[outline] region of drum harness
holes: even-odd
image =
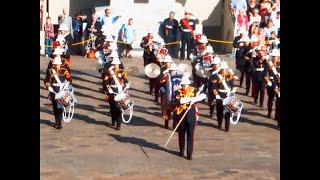
[[[118,89],[120,92],[121,93],[116,93],[112,91],[112,93],[117,95],[123,93],[124,93],[125,90],[129,87],[130,83],[130,81],[127,86],[122,90],[122,86],[117,78],[115,74],[112,75],[114,76],[112,76],[116,84]],[[122,108],[121,111],[122,121],[125,123],[129,123],[132,118],[133,110],[133,104],[129,109],[130,113],[129,118],[127,121],[124,117],[124,111]],[[112,67],[111,69],[113,69]]]
[[[227,104],[225,101],[225,99],[227,99],[229,97],[235,97],[235,93],[231,91],[231,90],[226,83],[224,78],[221,77],[223,76],[219,74],[218,76],[222,83],[227,94],[227,98],[224,99],[223,101],[223,105],[226,106]],[[237,118],[234,122],[233,118],[235,114],[235,112],[234,114],[231,110],[230,112],[231,114],[230,119],[230,123],[234,125],[238,123],[239,119],[240,119],[241,113],[243,106],[241,106],[239,110],[236,114],[237,114]]]
[[[59,103],[63,108],[63,119],[65,122],[69,122],[71,121],[74,114],[74,102],[71,106],[70,104],[69,108],[68,115],[67,112],[66,108],[62,105],[60,103],[59,101]],[[60,90],[59,91],[59,92],[63,91],[68,88],[66,85],[68,83],[61,83],[60,79],[59,79],[57,74],[55,70],[53,68],[52,71],[54,74],[54,76],[56,80],[59,85]],[[58,93],[53,92],[57,95]],[[71,92],[72,94],[74,93],[72,92]]]

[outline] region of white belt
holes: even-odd
[[[191,30],[189,29],[182,29],[182,31],[187,32],[191,32]]]
[[[57,83],[52,83],[52,86],[59,86],[59,84]]]
[[[218,92],[222,92],[226,93],[228,91],[226,90],[218,89]]]
[[[256,68],[255,71],[263,71],[265,69],[263,68]]]
[[[275,78],[273,77],[269,77],[269,79],[273,80]]]
[[[117,88],[117,85],[110,85],[110,87]]]

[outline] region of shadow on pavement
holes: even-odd
[[[100,79],[101,79],[101,75],[100,77],[98,76],[97,76],[87,73],[77,70],[71,69],[72,72],[70,73],[73,74],[73,73],[78,74],[85,75],[93,77]],[[98,72],[97,73],[98,75]]]
[[[40,119],[40,123],[43,124],[53,127],[54,127],[54,126],[53,122],[52,122],[48,120]]]
[[[263,126],[275,129],[279,130],[278,129],[277,125],[267,123],[263,122],[258,122],[250,120],[246,118],[241,117],[238,123],[248,123],[253,125],[262,126]]]
[[[92,89],[87,87],[81,86],[77,84],[72,83],[72,86],[76,89],[74,90],[81,89],[92,91],[97,93],[102,94],[99,90]]]
[[[149,121],[144,118],[136,116],[133,115],[131,121],[126,125],[133,126],[147,126],[158,127],[163,128],[163,125]],[[128,115],[124,115],[124,118],[127,119],[128,119]]]
[[[128,143],[152,149],[163,151],[168,153],[171,154],[178,156],[179,154],[179,152],[177,151],[169,150],[165,148],[160,146],[157,144],[146,141],[146,140],[134,137],[127,137],[119,135],[111,134],[107,134],[112,137],[119,142],[126,143]]]
[[[80,77],[74,76],[72,76],[72,79],[75,80],[83,82],[83,81],[97,85],[101,85],[101,83],[88,80]],[[101,78],[100,79],[102,82]]]
[[[131,76],[139,78],[144,80],[148,80],[148,79],[145,74],[141,74],[137,75],[131,75]]]
[[[203,121],[199,121],[198,120],[197,125],[211,127],[215,128],[219,130],[224,131],[224,129],[220,129],[218,126],[217,124],[216,126],[217,122],[216,124],[212,123],[202,122]]]
[[[143,91],[139,89],[129,87],[131,88],[129,90],[137,91],[138,92],[145,93],[149,94],[149,91]]]
[[[98,121],[94,119],[89,117],[90,116],[79,114],[74,114],[73,118],[74,120],[78,120],[83,121],[89,124],[102,125],[108,126],[108,124],[111,125],[105,121]]]
[[[143,99],[149,101],[154,101],[154,97],[153,95],[153,99],[150,99],[139,96],[133,95],[132,93],[128,95],[131,97],[138,98],[139,99]],[[145,92],[144,91],[144,93],[145,93]]]
[[[159,112],[150,112],[146,110],[151,109],[150,107],[146,107],[135,105],[134,105],[133,109],[134,113],[135,111],[139,112],[144,113],[155,116],[162,117],[162,114],[160,109]]]
[[[92,96],[87,95],[77,91],[74,91],[74,95],[75,95],[77,99],[77,96],[86,97],[90,99],[95,99],[100,101],[104,101],[103,95],[101,98],[97,98]]]

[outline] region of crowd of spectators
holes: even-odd
[[[231,13],[235,18],[235,31],[245,32],[243,33],[250,38],[251,42],[258,42],[261,44],[267,42],[274,42],[269,46],[271,46],[270,51],[274,48],[279,48],[280,40],[280,0],[230,0],[230,7]],[[269,41],[273,39],[275,41]]]

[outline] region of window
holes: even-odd
[[[149,3],[149,0],[134,0],[134,3]]]

